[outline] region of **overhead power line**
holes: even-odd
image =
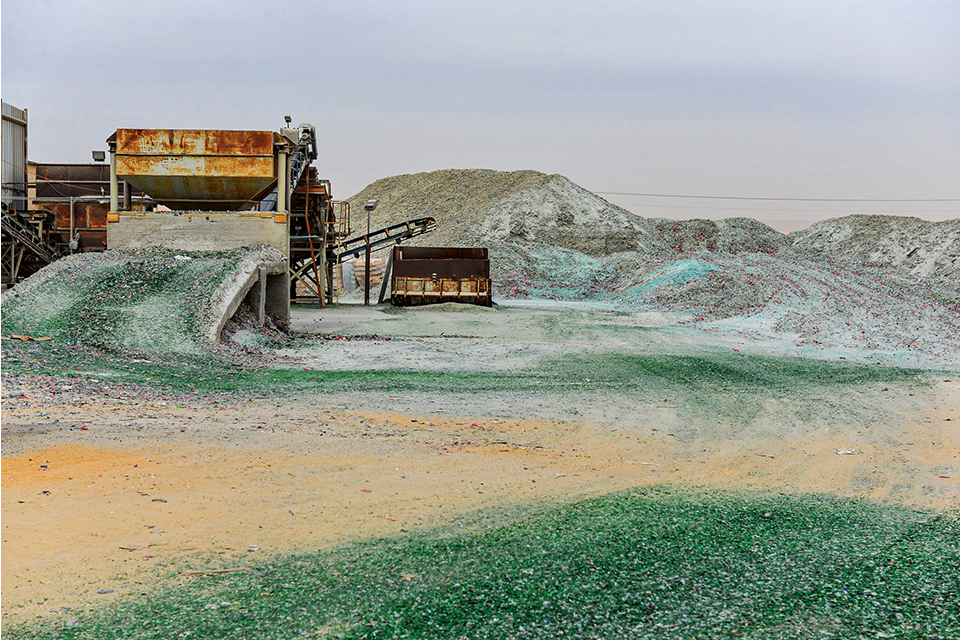
[[[632,206],[646,208],[719,211],[740,211],[753,212],[759,214],[774,212],[804,212],[827,213],[857,213],[863,211],[856,209],[826,209],[804,208],[778,208],[766,207],[760,208],[708,206],[684,205],[672,205],[637,203],[626,203],[618,206]],[[957,209],[909,209],[907,210],[883,210],[883,213],[956,213]]]
[[[919,202],[923,203],[942,202],[960,202],[960,198],[920,199],[882,199],[850,198],[800,198],[766,197],[727,196],[711,195],[692,195],[670,194],[594,191],[599,195],[611,195],[670,198],[731,200],[758,201],[803,202],[891,202],[898,203]]]

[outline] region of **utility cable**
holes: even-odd
[[[669,198],[704,199],[763,201],[821,202],[953,202],[960,202],[960,198],[918,199],[877,199],[855,198],[801,198],[767,197],[728,196],[710,195],[692,195],[647,193],[615,192],[594,191],[593,193],[600,195],[615,195],[649,197]]]
[[[670,209],[724,211],[741,211],[761,214],[775,212],[792,212],[835,213],[839,214],[864,213],[864,210],[849,210],[802,208],[790,208],[768,207],[761,208],[681,205],[670,205],[638,203],[617,204],[617,206],[625,207]],[[895,213],[960,213],[957,209],[913,209],[909,210],[899,210],[893,211],[889,210],[877,211],[872,213],[890,214]]]

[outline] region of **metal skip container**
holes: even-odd
[[[398,306],[418,305],[445,302],[460,302],[492,307],[490,268],[487,248],[427,247],[397,246],[393,248],[392,270],[393,268],[391,304]]]
[[[188,211],[194,210],[213,211],[247,210],[276,187],[277,175],[274,150],[275,134],[269,131],[200,130],[180,129],[118,129],[115,134],[116,150],[116,175],[173,210]]]

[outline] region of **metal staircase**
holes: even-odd
[[[42,235],[37,227],[15,210],[4,207],[0,219],[0,228],[2,228],[2,275],[3,283],[11,285],[18,281],[20,269],[27,251],[35,257],[34,261],[39,262],[43,265],[51,263],[66,254],[58,245]]]

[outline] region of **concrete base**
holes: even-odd
[[[261,266],[258,271],[258,279],[252,286],[249,291],[251,308],[256,316],[258,324],[262,326],[265,320],[266,312],[266,291],[267,273],[265,267]]]
[[[223,299],[216,315],[220,319],[211,328],[207,337],[212,342],[219,341],[223,328],[249,294],[254,312],[257,316],[258,322],[262,325],[268,312],[284,322],[290,322],[289,271],[286,260],[273,260],[265,259],[252,266],[247,273],[247,277],[237,282]]]
[[[288,323],[290,316],[289,279],[285,265],[265,264],[259,267],[256,282],[249,288],[251,306],[259,324],[263,324],[268,313],[281,318]]]
[[[288,323],[290,318],[290,281],[288,265],[289,251],[289,224],[286,214],[243,212],[195,212],[121,213],[116,221],[107,221],[107,248],[112,249],[127,249],[159,246],[180,251],[222,251],[260,244],[265,244],[278,250],[280,254],[251,265],[248,275],[231,288],[223,302],[219,306],[218,321],[207,336],[212,341],[218,341],[223,328],[249,293],[258,321],[263,324],[267,312]]]
[[[183,251],[215,251],[233,249],[264,242],[289,257],[289,235],[287,217],[282,214],[283,222],[275,222],[275,215],[246,212],[161,212],[140,214],[120,213],[118,221],[107,222],[107,249],[140,248],[150,246],[160,246]]]

